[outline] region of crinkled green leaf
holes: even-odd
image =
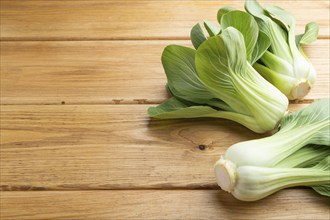
[[[318,24],[314,22],[309,22],[305,27],[305,33],[301,35],[297,35],[296,38],[296,42],[299,47],[301,44],[306,45],[310,44],[317,40],[319,29],[319,28]]]
[[[247,58],[250,63],[253,64],[260,58],[269,47],[271,42],[268,36],[264,32],[260,31],[257,23],[253,17],[249,14],[245,12],[241,11],[235,10],[231,8],[230,10],[223,12],[222,11],[220,23],[222,29],[226,29],[228,27],[233,27],[241,32],[243,36],[246,47]],[[220,13],[221,9],[217,12]]]
[[[322,160],[316,165],[313,168],[319,169],[325,171],[329,171],[330,173],[330,155],[329,155]]]
[[[193,45],[195,48],[196,50],[200,45],[200,44],[204,42],[207,39],[199,23],[197,23],[192,29],[190,35],[191,40]]]
[[[219,28],[213,23],[209,21],[205,20],[204,21],[204,26],[208,33],[210,37],[215,36],[220,32],[220,28]]]
[[[265,9],[269,14],[274,19],[283,27],[288,31],[293,27],[295,26],[295,20],[293,15],[292,14],[277,6],[274,6],[269,4],[265,4],[264,7]]]
[[[235,10],[235,8],[228,6],[226,7],[220,8],[217,13],[217,19],[219,23],[220,24],[221,24],[221,20],[223,15],[231,11]]]
[[[206,87],[199,78],[196,72],[195,65],[195,55],[196,51],[191,48],[175,45],[168,45],[164,50],[162,57],[162,62],[167,78],[168,82],[167,86],[170,91],[172,95],[180,99],[199,104],[206,104],[214,106],[226,110],[231,109],[228,105],[219,99],[216,98]]]
[[[285,167],[290,168],[288,167],[294,168],[292,167],[301,168],[306,168],[314,166],[319,163],[326,157],[330,155],[330,149],[328,146],[318,145],[307,145],[302,148],[298,150],[278,163],[275,167]]]
[[[288,102],[285,96],[258,74],[247,61],[246,56],[244,40],[241,32],[232,27],[228,27],[222,31],[220,35],[212,37],[206,41],[198,48],[195,60],[197,72],[200,78],[211,92],[218,98],[225,102],[236,112],[253,118],[255,121],[254,125],[258,125],[259,129],[251,129],[257,132],[267,131],[273,129],[278,121],[283,115],[287,107]],[[268,100],[265,103],[264,99]]]
[[[277,23],[271,20],[275,18],[270,17],[269,13],[255,0],[246,0],[245,3],[245,8],[248,13],[254,16],[258,24],[260,31],[264,32],[271,39],[271,43],[274,44],[278,38],[282,38],[281,39],[280,43],[285,44],[287,40],[287,35],[286,31],[281,28],[280,24]]]
[[[289,27],[294,26],[295,22],[294,17],[288,12],[279,7],[270,5],[269,4],[265,4],[264,8],[255,0],[246,0],[245,4],[245,8],[247,12],[259,19],[261,19],[256,21],[258,21],[262,20],[263,22],[268,23],[272,20],[273,20],[279,25],[286,29],[286,31],[289,31]],[[266,30],[261,30],[264,31]]]
[[[243,113],[248,114],[249,111],[242,101],[237,98],[238,94],[231,78],[235,75],[245,74],[246,64],[246,55],[244,41],[242,34],[232,26],[222,31],[221,35],[215,36],[210,38],[199,47],[196,54],[195,60],[197,72],[200,78],[206,85],[209,90],[218,98],[226,102],[238,113]]]
[[[316,74],[314,68],[305,55],[300,47],[300,43],[309,43],[316,39],[317,25],[315,24],[306,25],[306,35],[295,36],[295,19],[292,14],[279,7],[266,4],[264,8],[259,5],[256,0],[246,0],[245,6],[246,10],[256,18],[260,30],[265,33],[269,37],[271,44],[266,53],[261,58],[262,64],[278,75],[285,75],[285,78],[291,78],[287,84],[278,81],[276,87],[280,89],[290,100],[301,99],[309,92],[311,87],[314,83]],[[275,78],[270,81],[275,82]],[[273,77],[269,75],[268,79]],[[286,90],[282,90],[283,86]],[[277,59],[280,62],[276,62]]]
[[[326,184],[318,186],[314,186],[312,187],[313,189],[314,190],[321,195],[330,197],[330,183]],[[326,156],[321,162],[314,167],[317,168],[327,172],[330,173],[330,156]]]
[[[255,46],[257,42],[259,31],[258,25],[254,18],[252,16],[245,12],[236,10],[233,10],[223,15],[221,19],[221,27],[222,29],[226,29],[228,27],[233,27],[239,31],[240,31],[243,36],[246,49],[246,56],[248,61],[251,61],[252,54],[254,50]]]
[[[220,36],[214,36],[203,43],[198,49],[196,55],[196,69],[201,80],[215,93],[217,97],[223,100],[237,96],[235,88],[232,84],[231,78],[233,74],[243,75],[246,68],[246,53],[243,36],[240,32],[230,26],[229,28],[225,29]],[[225,90],[219,88],[226,88]]]
[[[196,72],[195,67],[195,55],[196,51],[190,48],[185,47],[177,45],[168,45],[164,50],[162,57],[162,63],[167,77],[168,83],[168,87],[173,94],[173,95],[181,98],[185,100],[197,103],[202,103],[206,100],[212,99],[214,96],[210,93],[199,79]]]
[[[256,17],[266,22],[267,22],[267,19],[269,19],[266,12],[260,5],[256,0],[246,0],[245,3],[245,8],[247,12]]]
[[[329,114],[330,110],[330,98],[319,100],[311,104],[306,108],[297,112],[295,112],[283,118],[281,122],[281,128],[280,132],[291,130],[299,128],[304,129],[318,127],[314,129],[316,134],[310,134],[309,140],[308,144],[312,144],[325,145],[330,146],[330,118]]]
[[[290,48],[288,44],[288,34],[279,24],[275,22],[269,17],[269,13],[262,8],[259,3],[255,0],[246,0],[245,5],[245,7],[246,11],[255,17],[259,27],[260,31],[264,32],[269,38],[271,43],[269,50],[273,53],[277,55],[282,55],[280,56],[289,62],[292,62],[292,55],[290,51]]]
[[[319,186],[314,186],[312,187],[315,191],[321,195],[330,197],[330,184],[327,184]]]
[[[269,37],[263,32],[261,31],[259,31],[258,39],[253,51],[251,55],[250,62],[252,65],[260,59],[264,54],[270,46],[271,44]]]

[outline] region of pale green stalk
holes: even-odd
[[[304,109],[286,116],[282,119],[279,131],[270,137],[238,143],[231,146],[226,152],[216,163],[215,170],[218,184],[224,190],[230,192],[237,198],[241,200],[252,201],[262,198],[274,192],[287,187],[298,186],[312,186],[315,191],[323,195],[330,196],[330,116],[330,99],[323,99],[312,104]]]
[[[270,40],[271,44],[268,50],[254,66],[255,69],[264,77],[273,84],[284,94],[291,100],[301,99],[308,94],[315,81],[316,75],[314,68],[303,52],[301,46],[303,44],[309,44],[316,40],[318,32],[318,26],[314,23],[307,24],[305,34],[297,36],[295,36],[295,20],[292,14],[278,7],[266,4],[263,8],[258,4],[256,0],[246,0],[245,7],[250,14],[254,16],[258,23],[260,30],[266,33]]]
[[[215,166],[217,180],[220,187],[224,190],[231,193],[237,199],[245,201],[253,201],[261,199],[275,192],[285,188],[297,186],[314,186],[328,184],[330,183],[329,167],[330,159],[328,155],[321,163],[327,163],[327,166],[316,166],[309,168],[272,168],[256,166],[249,166],[251,165],[237,167],[233,166],[229,166],[222,159],[218,160]]]

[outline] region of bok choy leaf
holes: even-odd
[[[191,40],[193,45],[195,48],[196,50],[200,45],[200,44],[204,42],[207,39],[199,23],[197,23],[192,29],[190,35]]]
[[[259,30],[258,25],[254,18],[246,12],[236,10],[233,8],[227,7],[223,7],[218,12],[218,20],[220,24],[222,29],[226,29],[228,27],[232,27],[240,31],[243,36],[246,47],[246,53],[248,61],[253,64],[264,54],[269,47],[271,42],[268,36],[263,32]]]
[[[286,112],[288,102],[285,96],[272,85],[260,76],[253,68],[248,61],[243,35],[239,31],[232,27],[228,27],[219,35],[211,38],[204,42],[198,49],[196,55],[196,69],[199,77],[207,87],[215,96],[229,105],[234,112],[241,114],[250,120],[255,122],[247,127],[256,132],[261,133],[273,129]],[[242,123],[239,118],[236,122]]]

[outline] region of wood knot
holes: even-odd
[[[122,99],[112,99],[112,100],[115,104],[119,104],[124,100]]]
[[[205,150],[206,146],[203,144],[201,144],[198,146],[199,150],[203,150],[201,151]]]

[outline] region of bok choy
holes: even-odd
[[[168,81],[167,88],[173,97],[156,107],[149,108],[148,112],[151,117],[162,119],[208,117],[222,118],[235,121],[258,133],[263,133],[274,128],[285,114],[288,106],[288,100],[279,90],[259,75],[252,65],[267,49],[269,45],[269,41],[266,35],[260,32],[257,24],[251,15],[238,11],[231,11],[222,16],[227,20],[223,21],[220,34],[207,38],[201,34],[199,25],[194,27],[192,33],[192,42],[198,50],[176,45],[171,45],[166,47],[162,55],[162,62]],[[230,16],[236,16],[241,17],[241,23],[230,24]],[[258,43],[258,39],[265,39],[262,43]]]
[[[304,53],[301,47],[303,45],[311,43],[317,39],[318,31],[318,26],[316,23],[312,22],[306,25],[305,33],[301,35],[295,36],[295,20],[292,14],[279,7],[266,4],[264,8],[259,5],[256,0],[247,0],[245,4],[245,9],[252,15],[253,15],[258,23],[260,30],[268,36],[271,42],[269,49],[265,52],[261,58],[253,67],[266,79],[274,85],[291,100],[300,99],[304,97],[310,90],[315,81],[316,76],[315,69]]]
[[[215,163],[215,171],[218,184],[222,189],[230,193],[239,200],[252,201],[263,198],[275,192],[284,188],[296,186],[310,186],[317,192],[323,195],[330,196],[330,120],[329,116],[330,112],[330,99],[323,99],[312,104],[306,108],[297,112],[291,114],[283,118],[278,132],[271,136],[265,138],[243,142],[232,145],[220,159]]]

